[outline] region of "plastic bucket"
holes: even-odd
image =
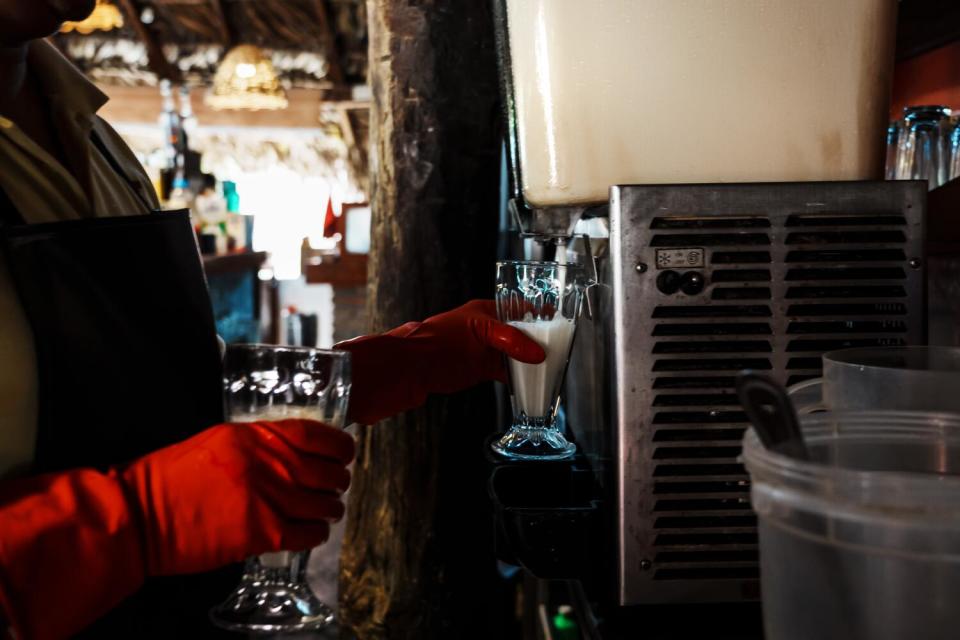
[[[822,409],[838,411],[868,410],[941,411],[960,414],[960,349],[940,346],[911,346],[907,347],[876,347],[845,349],[826,353],[822,356],[823,377],[794,385],[790,389],[790,395],[801,413]]]
[[[752,504],[758,515],[764,624],[767,639],[954,639],[960,634],[960,414],[914,412],[834,412],[803,416],[802,427],[813,461],[800,461],[763,448],[752,428],[745,435],[743,457],[752,480]]]

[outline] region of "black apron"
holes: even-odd
[[[220,356],[211,305],[196,240],[186,211],[27,225],[0,189],[0,233],[3,255],[34,336],[39,384],[39,417],[35,466],[36,473],[79,467],[103,468],[130,460],[184,439],[223,420]],[[90,638],[133,638],[216,637],[222,635],[208,622],[207,610],[227,596],[240,579],[240,564],[203,575],[148,579],[145,587],[77,637]],[[91,137],[122,180],[128,179],[94,133]],[[140,562],[139,558],[117,558],[117,563]],[[65,573],[83,568],[63,567]],[[146,203],[140,191],[131,188]]]

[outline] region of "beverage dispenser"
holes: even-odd
[[[786,384],[818,376],[822,352],[849,346],[920,344],[925,340],[924,184],[911,182],[882,182],[897,0],[758,0],[494,0],[509,137],[511,208],[522,235],[566,246],[567,257],[583,262],[600,283],[590,290],[589,318],[581,321],[567,378],[565,403],[567,424],[601,486],[604,505],[596,547],[609,552],[610,570],[602,579],[617,605],[748,600],[758,597],[756,521],[749,504],[749,480],[738,458],[746,421],[732,388],[736,372],[748,368],[769,372]]]

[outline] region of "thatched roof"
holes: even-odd
[[[54,35],[54,42],[79,66],[96,79],[131,84],[156,84],[159,75],[178,81],[177,74],[192,85],[208,83],[225,51],[235,44],[255,44],[267,50],[287,87],[332,87],[366,83],[367,34],[365,0],[114,0],[124,14],[125,24],[121,29],[84,35],[73,32]]]

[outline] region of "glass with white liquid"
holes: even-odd
[[[224,360],[224,399],[227,418],[232,422],[274,421],[292,418],[311,419],[339,428],[345,427],[350,387],[350,357],[348,352],[306,348],[250,344],[228,345]],[[211,621],[223,628],[244,633],[282,633],[317,629],[330,625],[334,619],[333,610],[314,596],[305,579],[308,551],[278,551],[249,558],[240,584],[226,600],[211,611]]]
[[[496,301],[499,320],[518,329],[539,344],[547,356],[541,364],[528,364],[510,359],[508,368],[514,422],[508,432],[491,446],[497,453],[510,458],[532,460],[552,460],[568,458],[576,452],[576,445],[568,442],[556,424],[562,385],[572,347],[584,293],[583,271],[576,266],[549,262],[510,261],[497,263],[497,284]]]

